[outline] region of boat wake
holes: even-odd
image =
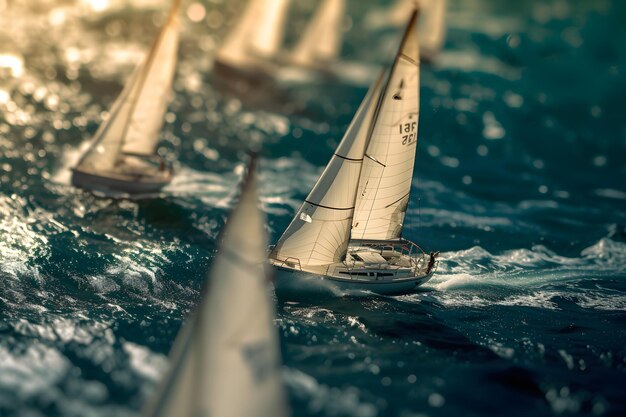
[[[594,244],[582,250],[577,258],[562,256],[540,245],[527,249],[508,250],[500,254],[493,254],[480,247],[474,247],[467,250],[443,253],[438,271],[425,287],[433,289],[424,296],[448,307],[466,307],[485,308],[493,306],[519,306],[558,310],[563,302],[572,302],[582,308],[611,311],[620,311],[626,307],[626,295],[617,288],[620,284],[611,284],[609,277],[626,276],[626,244],[609,238],[603,238]],[[420,302],[423,296],[418,294],[395,298],[407,301]]]

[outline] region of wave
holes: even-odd
[[[569,257],[561,256],[541,245],[534,246],[530,249],[518,249],[505,251],[500,254],[493,254],[480,247],[442,254],[439,270],[426,286],[436,291],[427,294],[438,302],[449,307],[464,307],[519,306],[559,310],[562,302],[572,302],[583,308],[610,311],[622,311],[626,306],[626,296],[623,292],[612,289],[610,282],[617,275],[626,274],[626,243],[617,242],[607,238],[603,238],[594,244],[582,250],[579,257]],[[403,298],[414,301],[421,295],[414,295]]]
[[[355,387],[350,387],[338,388],[319,383],[314,377],[296,369],[292,368],[283,368],[283,379],[288,388],[298,401],[303,401],[307,403],[307,408],[311,413],[335,416],[374,417],[378,414],[378,410],[375,404],[367,402],[362,399],[362,395],[359,389]]]

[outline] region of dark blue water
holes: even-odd
[[[623,102],[626,95],[626,8],[622,1],[455,1],[451,1],[446,49],[434,66],[423,69],[420,139],[412,199],[406,221],[405,236],[429,250],[442,250],[440,270],[422,292],[408,296],[329,300],[317,305],[279,302],[277,322],[284,356],[284,374],[295,416],[389,416],[576,415],[617,416],[626,414],[626,128]],[[68,168],[150,43],[162,19],[158,1],[0,1],[0,416],[136,416],[166,367],[166,355],[182,323],[196,303],[216,247],[215,238],[224,223],[251,143],[263,144],[260,173],[262,199],[274,240],[280,235],[326,163],[366,91],[367,85],[301,84],[270,94],[262,105],[237,99],[211,72],[212,55],[235,11],[232,2],[203,2],[207,15],[200,24],[185,19],[174,102],[163,135],[162,154],[180,162],[175,180],[158,198],[136,201],[97,198],[68,186]],[[399,32],[372,26],[384,1],[368,4],[350,1],[344,54],[352,60],[372,65],[389,63]],[[290,43],[298,23],[298,9],[290,23]]]

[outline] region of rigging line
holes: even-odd
[[[398,199],[391,203],[385,206],[385,208],[388,208],[400,201],[411,194],[409,193],[411,192],[407,193]]]
[[[421,197],[418,197],[418,235],[421,239],[420,227],[421,229]]]

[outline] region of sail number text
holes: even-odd
[[[409,145],[417,140],[417,134],[416,130],[417,126],[417,121],[407,123],[403,123],[399,125],[399,132],[402,136],[402,145]]]

